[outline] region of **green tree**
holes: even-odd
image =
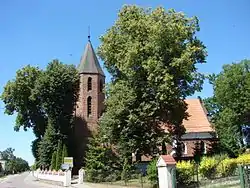
[[[218,135],[220,139],[221,151],[225,151],[231,156],[237,156],[244,147],[242,127],[250,125],[250,71],[250,60],[243,60],[242,62],[229,64],[223,66],[223,70],[217,75],[214,74],[209,76],[209,82],[213,85],[214,95],[211,97],[204,100],[205,104]]]
[[[62,156],[62,165],[64,162],[64,158],[67,157],[68,157],[68,152],[67,147],[64,143],[63,147]]]
[[[54,126],[53,127],[54,123],[53,124],[52,120],[49,119],[48,126],[46,130],[45,134],[41,142],[40,143],[38,152],[39,158],[39,166],[41,166],[45,168],[49,168],[51,163],[52,155],[56,150],[58,148],[56,148],[58,136],[56,133]]]
[[[56,154],[56,170],[59,170],[61,168],[62,160],[62,142],[60,139],[58,142]]]
[[[153,187],[157,187],[158,183],[158,179],[157,166],[157,159],[155,159],[151,161],[147,167],[147,171],[148,179]]]
[[[66,139],[70,137],[69,133],[73,123],[73,112],[78,95],[79,83],[79,76],[76,68],[72,65],[66,65],[54,59],[51,63],[50,62],[44,71],[36,67],[27,66],[22,69],[17,71],[15,79],[8,82],[4,88],[4,92],[2,93],[1,98],[5,105],[5,113],[12,115],[17,112],[16,124],[14,128],[17,132],[22,127],[26,130],[32,128],[36,138],[32,143],[32,152],[37,162],[39,160],[38,149],[41,141],[45,134],[46,128],[48,124],[48,118],[53,119],[53,126],[61,138]]]
[[[120,164],[121,164],[119,159],[114,153],[111,147],[109,146],[105,146],[105,144],[101,144],[101,140],[97,137],[95,137],[90,139],[90,141],[88,145],[88,150],[86,156],[86,164],[85,168],[86,172],[86,177],[88,181],[95,182],[110,181],[114,181],[120,178],[119,174],[120,174],[122,168]]]
[[[56,168],[56,162],[57,152],[53,152],[52,156],[51,165],[51,170],[55,170]]]
[[[178,13],[173,10],[166,11],[164,8],[160,7],[153,10],[148,10],[135,6],[124,6],[118,14],[118,18],[115,23],[101,38],[101,43],[98,53],[103,61],[106,68],[113,78],[107,89],[106,111],[100,121],[100,132],[104,141],[116,145],[121,157],[129,158],[132,152],[139,150],[141,154],[148,154],[153,155],[158,147],[166,137],[161,125],[168,125],[169,131],[178,140],[185,130],[182,125],[183,118],[187,118],[185,98],[201,90],[204,76],[197,71],[196,64],[205,62],[206,53],[205,48],[201,41],[197,38],[196,33],[199,29],[198,21],[197,17],[189,18],[182,13]]]
[[[0,151],[0,155],[1,159],[6,161],[14,159],[15,157],[14,153],[15,149],[11,148],[8,148],[3,151]]]
[[[28,162],[21,158],[14,155],[14,151],[16,151],[12,148],[7,148],[7,149],[1,152],[0,153],[2,159],[6,161],[5,168],[5,172],[10,174],[19,172],[23,172],[29,169],[29,167]]]

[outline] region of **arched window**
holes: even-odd
[[[88,82],[87,84],[88,86],[87,85],[88,91],[92,90],[92,78],[90,77],[88,77]]]
[[[91,114],[91,108],[92,102],[92,98],[89,96],[87,99],[87,112],[88,118]]]
[[[103,90],[103,82],[100,78],[100,87],[99,85],[100,89],[100,92],[104,91]]]

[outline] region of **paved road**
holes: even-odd
[[[36,181],[35,180],[33,176],[27,172],[26,173],[15,175],[8,176],[8,177],[1,181],[0,182],[0,188],[56,188],[58,187],[63,188],[60,186],[47,184]]]

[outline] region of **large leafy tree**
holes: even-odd
[[[0,151],[0,155],[2,159],[6,161],[5,170],[6,173],[12,173],[23,172],[29,169],[29,167],[28,162],[21,158],[14,155],[14,151],[16,151],[12,148],[7,148],[6,150],[2,151]]]
[[[5,105],[5,112],[9,115],[17,114],[15,129],[17,132],[21,127],[25,130],[32,128],[36,137],[36,138],[32,143],[32,152],[37,161],[39,160],[39,154],[38,149],[41,144],[40,143],[45,136],[46,128],[48,125],[48,119],[53,120],[51,122],[56,134],[66,143],[69,139],[71,133],[72,133],[71,129],[73,122],[73,112],[78,95],[79,81],[79,76],[77,71],[73,65],[66,65],[54,59],[51,63],[49,63],[45,70],[41,70],[35,67],[27,66],[20,70],[18,70],[15,78],[7,83],[1,96],[1,98]],[[51,160],[52,153],[50,152],[49,160]],[[47,163],[48,166],[51,163]]]
[[[210,82],[213,86],[214,92],[213,96],[205,100],[205,104],[207,108],[215,127],[219,137],[221,146],[231,155],[233,156],[237,155],[244,146],[243,139],[242,128],[250,125],[250,60],[243,60],[242,62],[229,64],[223,66],[223,70],[217,75],[214,74],[209,77]]]
[[[0,151],[0,156],[2,160],[7,160],[5,161],[10,160],[15,158],[15,157],[14,153],[15,149],[11,148],[8,148],[3,151]]]
[[[107,89],[106,111],[100,121],[100,132],[105,141],[117,146],[117,150],[126,158],[136,151],[142,154],[153,154],[158,145],[165,140],[165,134],[161,125],[168,125],[170,133],[178,139],[184,132],[182,125],[183,118],[187,118],[185,98],[202,89],[203,75],[197,72],[196,64],[205,62],[206,53],[205,47],[202,43],[196,36],[196,32],[199,31],[198,19],[195,17],[189,18],[182,13],[178,13],[173,10],[166,11],[164,8],[160,7],[153,10],[145,9],[135,6],[124,6],[118,14],[118,18],[115,23],[101,38],[101,44],[98,52],[112,78],[111,82]]]

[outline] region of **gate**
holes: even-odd
[[[250,165],[239,165],[238,169],[239,167],[240,180],[241,188],[250,188]]]

